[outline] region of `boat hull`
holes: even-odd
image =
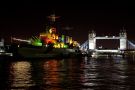
[[[64,58],[75,57],[79,55],[81,53],[76,52],[76,50],[75,49],[71,49],[59,48],[47,49],[49,48],[35,48],[21,47],[22,48],[18,48],[18,56],[25,58]]]

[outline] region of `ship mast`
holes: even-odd
[[[53,30],[52,31],[52,33],[56,33],[56,19],[60,18],[58,17],[60,16],[56,16],[55,14],[56,13],[52,14],[46,17],[48,18],[50,22],[49,23],[49,30]],[[51,31],[48,31],[48,27],[47,30],[47,32],[49,32]]]
[[[58,20],[59,16],[54,15],[56,14],[52,14],[49,16],[46,17],[52,22],[55,22],[57,18]]]

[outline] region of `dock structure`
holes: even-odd
[[[5,50],[5,48],[4,39],[2,38],[0,42],[0,57],[3,56],[13,56],[13,53],[10,52],[10,53]]]

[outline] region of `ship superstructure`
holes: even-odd
[[[56,17],[55,14],[53,14],[49,16],[48,17],[51,23],[47,26],[46,25],[46,29],[45,32],[40,33],[39,36],[34,36],[29,39],[30,40],[26,40],[14,38],[11,39],[13,40],[21,42],[25,42],[34,46],[44,46],[48,47],[46,46],[51,45],[55,48],[69,48],[78,47],[79,45],[80,44],[76,41],[72,39],[73,38],[62,34],[60,35],[58,35],[56,25],[55,27],[55,22],[57,18],[58,18],[60,17]]]

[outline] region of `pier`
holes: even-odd
[[[13,53],[10,52],[10,53],[5,50],[5,48],[4,39],[2,38],[0,42],[0,56],[13,56]]]

